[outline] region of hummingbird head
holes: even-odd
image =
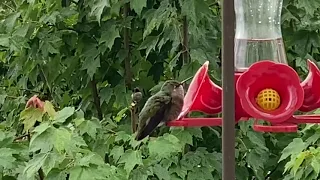
[[[138,103],[142,98],[142,93],[139,88],[136,87],[136,89],[135,87],[131,96],[132,100],[136,103]]]
[[[174,80],[168,80],[165,82],[164,83],[161,88],[161,91],[170,92],[172,92],[178,89],[183,88],[182,85],[182,83],[178,81]]]

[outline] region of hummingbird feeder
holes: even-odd
[[[288,65],[283,42],[281,28],[281,20],[282,0],[258,0],[254,1],[250,0],[238,0],[234,2],[236,18],[236,28],[234,44],[235,82],[235,121],[246,120],[253,118],[255,122],[253,127],[255,131],[268,132],[297,132],[299,123],[320,123],[320,115],[293,115],[297,111],[308,112],[316,109],[320,107],[320,71],[314,62],[307,60],[309,71],[308,75],[305,80],[301,82],[299,77],[295,70]],[[216,114],[222,112],[222,88],[211,81],[208,75],[208,67],[209,63],[207,60],[196,73],[191,83],[185,96],[183,109],[179,116],[176,120],[167,123],[168,126],[200,127],[205,126],[222,126],[222,118],[201,118],[185,117],[189,112],[196,111],[202,112],[206,114]],[[263,125],[257,124],[258,120],[268,121],[271,125]]]

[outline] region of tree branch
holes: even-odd
[[[104,119],[103,118],[102,110],[100,104],[100,99],[97,88],[97,84],[95,80],[95,77],[93,77],[93,78],[90,82],[91,86],[92,94],[95,106],[96,106],[97,111],[98,115],[98,119],[100,120]]]
[[[183,19],[183,32],[182,36],[183,40],[182,45],[182,50],[183,64],[189,64],[189,54],[188,37],[188,25],[186,16],[184,16]]]
[[[132,86],[132,71],[130,55],[130,47],[129,43],[130,41],[129,32],[129,28],[125,28],[124,31],[124,35],[123,33],[124,39],[124,47],[126,51],[125,66],[125,79],[126,85],[130,90]],[[129,3],[126,3],[124,6],[123,12],[124,18],[125,20],[128,16],[129,10],[130,10]]]

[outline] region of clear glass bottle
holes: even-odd
[[[287,64],[287,60],[283,41],[282,37],[281,26],[281,16],[282,6],[283,0],[235,0],[234,6],[235,6],[236,23],[235,44],[235,70],[238,72],[242,72],[246,70],[250,65],[260,60],[273,60],[273,61]]]

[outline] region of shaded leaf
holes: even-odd
[[[93,3],[93,5],[91,9],[91,14],[95,16],[97,21],[98,21],[100,25],[101,16],[105,7],[111,7],[110,5],[110,1],[108,0],[95,0],[91,3]]]
[[[101,37],[99,41],[100,45],[102,43],[105,43],[107,47],[111,50],[115,40],[118,37],[120,37],[119,31],[116,27],[116,25],[113,25],[109,27],[108,28],[106,31],[103,31]]]
[[[147,3],[147,0],[131,0],[130,3],[130,7],[139,15],[140,15],[143,8],[146,7]]]

